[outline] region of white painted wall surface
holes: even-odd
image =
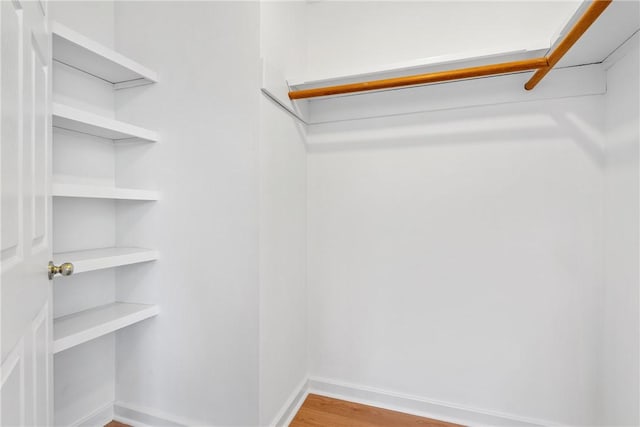
[[[457,1],[321,1],[308,3],[308,45],[307,58],[308,68],[305,77],[311,80],[328,76],[366,72],[378,66],[443,55],[460,54],[491,50],[505,51],[546,47],[579,5],[580,1]]]
[[[49,18],[62,24],[110,48],[114,48],[115,43],[114,22],[114,2],[110,0],[94,1],[73,1],[55,0],[50,2]]]
[[[141,204],[117,210],[117,243],[134,243],[158,249],[162,257],[154,264],[134,266],[117,272],[117,297],[122,300],[159,303],[161,312],[158,317],[117,333],[117,400],[172,415],[191,425],[256,425],[258,421],[258,189],[259,75],[259,2],[116,2],[116,48],[159,73],[159,83],[117,92],[117,117],[160,132],[160,141],[154,145],[129,145],[119,148],[115,171],[120,184],[161,190],[163,199],[152,206]]]
[[[299,125],[265,97],[261,96],[260,103],[259,184],[260,330],[260,425],[269,425],[279,415],[285,404],[299,389],[307,374],[307,304],[306,281],[306,152]],[[306,4],[302,2],[268,2],[260,2],[260,56],[282,72],[282,76],[299,75],[304,71],[306,52]]]
[[[607,71],[607,83],[608,91],[605,97],[607,142],[606,148],[605,201],[605,241],[604,350],[604,421],[606,425],[623,425],[628,426],[640,424],[640,368],[640,338],[639,295],[640,272],[639,263],[640,251],[638,222],[640,213],[639,130],[640,104],[638,36],[630,42],[631,50]]]
[[[57,354],[54,358],[54,422],[58,425],[72,425],[113,401],[115,396],[115,336],[107,336]],[[116,203],[108,200],[53,199],[53,251],[58,252],[113,246],[116,238],[115,225]],[[111,141],[59,129],[53,129],[53,174],[56,180],[76,183],[83,182],[110,185],[115,184],[115,149]],[[104,82],[62,64],[53,62],[53,101],[114,117],[114,95],[112,87]],[[115,271],[103,270],[62,279],[58,278],[54,283],[54,318],[115,301]],[[92,2],[56,2],[49,2],[49,17],[110,47],[114,44],[114,6],[112,1]]]
[[[378,120],[348,122],[316,128],[317,133],[371,129],[390,136],[383,140],[312,149],[308,159],[309,295],[310,375],[531,419],[585,426],[599,419],[601,346],[602,270],[603,105],[601,96],[584,97],[453,110]],[[422,138],[415,130],[424,129]]]

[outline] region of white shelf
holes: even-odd
[[[159,314],[159,307],[155,305],[137,304],[118,302],[58,318],[54,320],[54,354],[113,332]]]
[[[54,253],[53,257],[56,264],[71,262],[74,266],[74,274],[97,270],[157,260],[159,255],[158,251],[144,248],[122,247],[113,247],[98,249],[59,253]]]
[[[115,51],[56,22],[52,22],[53,59],[57,61],[87,73],[110,83],[117,89],[142,85],[157,82],[157,74],[147,68]]]
[[[417,74],[429,73],[447,70],[454,68],[462,68],[479,66],[494,63],[529,59],[543,56],[549,47],[548,42],[539,42],[532,47],[521,49],[506,47],[502,49],[489,49],[425,58],[406,62],[382,65],[365,70],[353,70],[338,75],[314,76],[310,79],[303,81],[297,81],[289,82],[289,89],[294,90],[305,90],[330,85],[337,85],[353,83],[369,80],[385,79]]]
[[[143,140],[151,142],[158,141],[158,133],[120,121],[102,116],[61,104],[55,103],[52,106],[52,125],[55,127],[70,130],[116,141],[127,140]]]
[[[640,3],[636,1],[613,1],[602,14],[566,54],[554,68],[559,68],[587,64],[591,64],[603,62],[619,47],[635,33],[639,30],[638,19],[640,12]],[[558,39],[554,41],[554,46],[581,16],[586,8],[591,4],[587,1],[583,1],[574,14],[567,22],[565,26],[558,34]]]
[[[84,198],[113,199],[120,200],[155,201],[159,199],[159,192],[150,190],[133,189],[92,185],[76,184],[58,183],[54,182],[52,185],[52,196],[57,197]]]
[[[492,63],[507,62],[544,56],[550,48],[556,45],[582,15],[591,2],[583,1],[572,16],[568,18],[564,26],[555,36],[553,41],[539,41],[523,47],[508,46],[495,50],[486,50],[439,56],[401,63],[384,65],[362,69],[343,70],[340,74],[324,75],[312,75],[304,81],[287,79],[289,90],[303,90],[326,86],[338,85],[442,71],[457,68],[473,67]],[[637,17],[640,10],[640,4],[636,1],[614,1],[558,63],[554,69],[601,63],[614,51],[639,30]],[[325,100],[343,96],[337,95],[306,100],[306,102],[321,102]],[[289,106],[290,102],[285,96],[280,95],[280,105]],[[305,100],[297,100],[298,104]]]

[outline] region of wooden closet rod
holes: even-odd
[[[548,65],[537,70],[531,78],[525,85],[525,90],[532,90],[560,60],[605,10],[613,0],[594,0],[580,18],[551,53],[546,55],[548,61]]]
[[[480,77],[524,71],[537,70],[529,82],[524,86],[528,90],[533,89],[537,84],[575,43],[611,2],[613,0],[594,0],[585,12],[554,50],[548,55],[544,57],[458,69],[416,75],[339,85],[292,91],[288,93],[289,98],[293,100],[385,89],[456,80]]]
[[[543,57],[503,63],[495,64],[452,70],[409,76],[356,83],[325,87],[293,91],[288,93],[290,99],[294,100],[299,99],[367,91],[393,88],[462,79],[538,69],[548,66],[547,59]]]

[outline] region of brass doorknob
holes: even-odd
[[[55,266],[51,260],[48,265],[48,277],[51,281],[57,273],[63,276],[69,276],[74,272],[74,267],[72,263],[64,263],[59,266]]]

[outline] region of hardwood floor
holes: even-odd
[[[132,427],[126,424],[115,421],[112,421],[110,422],[103,427]]]
[[[289,427],[399,427],[403,426],[440,427],[459,427],[459,425],[403,413],[331,398],[316,395],[310,393],[291,423]]]

